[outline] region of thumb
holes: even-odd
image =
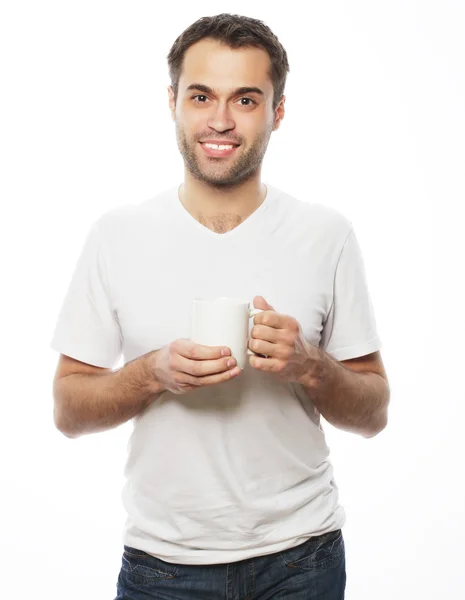
[[[259,309],[266,310],[275,310],[271,305],[267,303],[267,302],[263,296],[255,296],[253,301],[254,307]]]

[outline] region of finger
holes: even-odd
[[[179,359],[175,368],[182,373],[196,377],[203,377],[220,373],[222,373],[229,370],[235,366],[236,362],[234,358],[230,356],[214,360],[192,360],[179,355]]]
[[[282,329],[286,328],[290,319],[287,315],[283,315],[279,313],[272,311],[267,310],[260,313],[254,316],[254,324],[261,324],[278,329]]]
[[[235,366],[235,367],[225,372],[218,374],[205,376],[201,377],[197,377],[185,375],[187,382],[196,387],[204,386],[213,385],[230,380],[233,378],[238,376],[242,371],[239,366]]]
[[[263,296],[255,296],[253,303],[255,308],[260,308],[266,310],[275,310],[266,300]],[[256,304],[260,304],[262,306],[256,306]]]
[[[275,344],[278,340],[278,330],[264,325],[254,325],[251,331],[251,339],[256,339],[270,342]]]
[[[288,350],[280,344],[272,343],[259,339],[251,339],[249,342],[249,348],[255,353],[264,355],[268,357],[286,359]]]
[[[294,347],[296,336],[292,331],[285,329],[277,329],[263,325],[255,325],[251,331],[251,338],[262,340],[281,345],[286,346]]]
[[[212,346],[202,345],[186,339],[174,341],[176,351],[183,357],[195,360],[209,360],[218,359],[224,356],[230,355],[231,353],[230,349],[224,346]]]
[[[283,366],[283,362],[281,360],[273,358],[263,358],[252,355],[253,356],[249,356],[249,361],[250,365],[255,369],[263,371],[278,373],[282,371]]]

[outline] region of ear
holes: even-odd
[[[172,120],[175,121],[176,112],[176,108],[173,89],[171,85],[169,85],[167,89],[168,89],[169,105],[170,113],[171,111]]]
[[[283,95],[280,102],[277,107],[275,111],[275,118],[273,127],[273,131],[277,130],[280,126],[281,122],[285,115],[285,110],[284,105],[286,100],[286,96]]]

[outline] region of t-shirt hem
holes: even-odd
[[[378,350],[383,346],[379,336],[376,336],[369,341],[331,351],[325,350],[329,354],[335,359],[339,361],[360,357],[374,352]]]
[[[63,354],[81,362],[83,362],[95,366],[103,368],[114,368],[115,361],[104,359],[96,355],[93,355],[89,353],[88,349],[76,348],[75,346],[71,347],[52,341],[52,343],[48,346],[59,353]]]
[[[147,540],[142,540],[137,537],[127,533],[123,536],[123,544],[143,551],[159,559],[172,564],[195,565],[200,565],[225,564],[255,558],[286,551],[303,543],[311,537],[325,534],[343,528],[346,520],[345,511],[341,508],[341,515],[328,527],[312,534],[299,536],[272,545],[264,548],[259,547],[246,549],[214,551],[204,551],[200,557],[198,552],[190,557],[187,555],[167,555],[150,551]]]

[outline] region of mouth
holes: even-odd
[[[227,157],[232,155],[237,149],[240,145],[232,144],[227,145],[225,144],[217,144],[205,143],[199,142],[203,150],[207,156],[216,157]]]

